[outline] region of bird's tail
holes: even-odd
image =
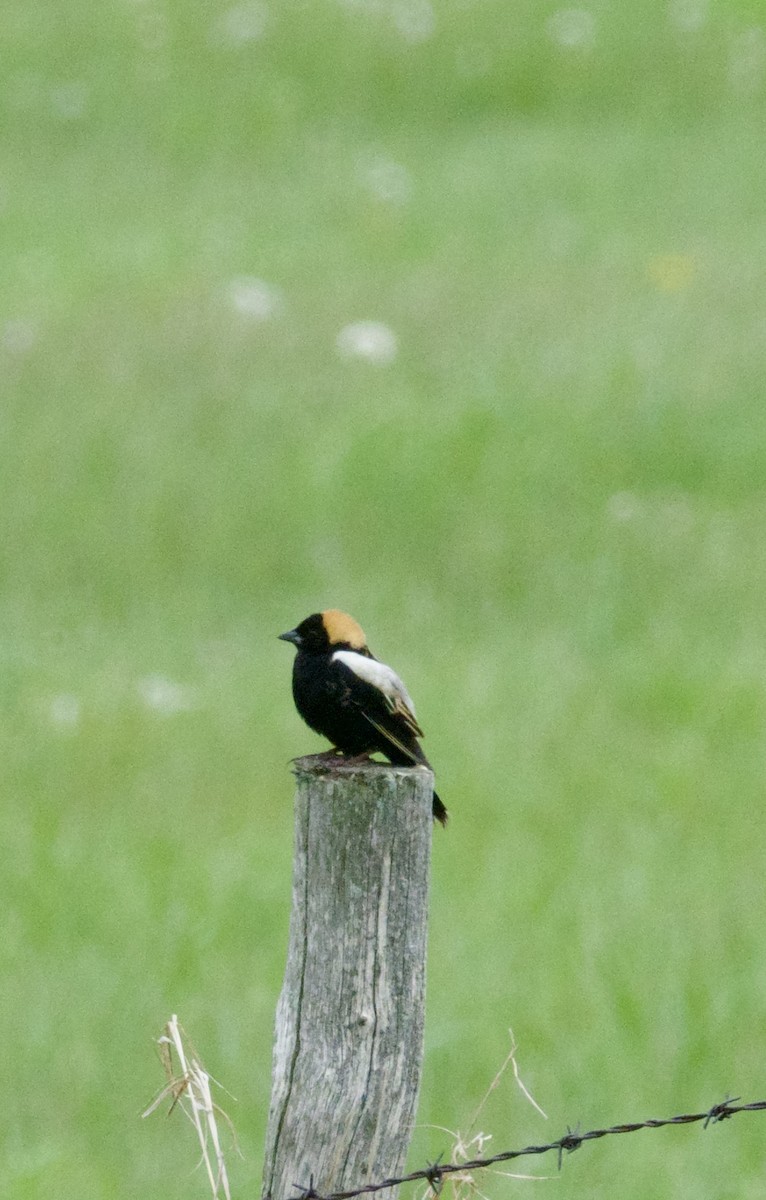
[[[434,819],[439,821],[442,826],[446,827],[448,820],[448,811],[435,790],[433,796],[433,803],[432,810]]]

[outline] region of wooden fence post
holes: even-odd
[[[331,768],[311,756],[296,761],[295,851],[288,957],[276,1018],[272,1089],[264,1169],[263,1196],[272,1200],[287,1200],[312,1186],[320,1195],[392,1176],[403,1169],[411,1136],[421,1072],[424,1020],[427,911],[433,778],[431,771],[376,764]]]

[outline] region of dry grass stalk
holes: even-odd
[[[517,1045],[513,1031],[509,1029],[511,1047],[505,1059],[470,1120],[467,1135],[440,1127],[453,1138],[451,1161],[455,1163],[470,1161],[483,1156],[485,1147],[493,1135],[474,1131],[477,1122],[490,1096],[500,1083],[510,1065],[516,1083],[525,1098],[546,1121],[547,1115],[531,1094],[521,1078],[516,1057]],[[474,1196],[484,1200],[489,1200],[479,1188],[473,1175],[469,1171],[450,1174],[439,1187],[437,1194],[441,1194],[443,1187],[450,1187],[453,1200],[471,1200]],[[556,1177],[514,1173],[506,1171],[492,1170],[492,1174],[520,1180],[544,1180]],[[420,1200],[433,1200],[435,1189],[430,1185]]]
[[[212,1078],[202,1065],[196,1052],[174,1014],[166,1025],[163,1034],[157,1041],[160,1057],[168,1082],[142,1114],[144,1118],[154,1112],[166,1098],[172,1098],[168,1114],[178,1105],[194,1126],[201,1149],[201,1160],[205,1166],[210,1184],[213,1200],[231,1200],[231,1196],[225,1162],[215,1114],[222,1116],[231,1129],[231,1120],[212,1099],[210,1085]],[[174,1062],[174,1051],[178,1066]]]
[[[513,1029],[509,1028],[509,1034],[511,1041],[511,1046],[507,1056],[489,1087],[470,1122],[469,1131],[474,1127],[492,1091],[497,1087],[509,1065],[511,1065],[515,1081],[523,1095],[542,1117],[547,1120],[547,1115],[531,1094],[521,1079],[516,1058],[516,1052],[518,1048]]]

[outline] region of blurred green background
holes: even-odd
[[[235,1197],[257,1195],[269,1089],[272,1025],[286,947],[292,849],[290,756],[322,747],[292,710],[289,651],[275,636],[318,607],[348,608],[413,691],[452,824],[435,832],[426,1063],[413,1165],[452,1147],[441,1126],[463,1132],[516,1034],[521,1075],[550,1117],[543,1122],[506,1074],[475,1127],[494,1135],[489,1150],[555,1139],[566,1129],[709,1107],[727,1093],[762,1098],[766,973],[763,791],[766,766],[765,49],[762,6],[745,0],[642,0],[562,8],[545,0],[338,0],[10,2],[3,7],[0,326],[1,979],[3,1192],[21,1200],[206,1196],[192,1136],[181,1117],[138,1119],[163,1079],[151,1042],[174,1010],[223,1084],[245,1158],[229,1161]],[[760,1197],[764,1119],[745,1115],[718,1129],[663,1131],[591,1146],[565,1162],[555,1196]],[[479,1186],[494,1199],[531,1185],[484,1175]],[[519,1168],[556,1177],[553,1157]]]

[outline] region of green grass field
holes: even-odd
[[[507,1075],[480,1117],[492,1150],[555,1139],[566,1130],[708,1107],[728,1094],[763,1099],[766,968],[764,777],[766,773],[766,454],[764,274],[766,35],[749,0],[588,5],[419,0],[210,5],[194,0],[6,5],[0,189],[0,565],[2,1091],[2,1193],[20,1200],[182,1200],[208,1194],[183,1118],[138,1117],[163,1080],[151,1041],[176,1010],[215,1076],[226,1084],[244,1158],[229,1160],[235,1198],[257,1195],[269,1089],[272,1025],[286,947],[292,849],[290,757],[322,746],[295,715],[289,691],[290,652],[275,636],[321,606],[347,607],[413,691],[452,825],[435,831],[426,1062],[413,1166],[452,1145],[435,1126],[464,1130],[516,1034],[521,1075],[550,1117],[543,1122]],[[766,1122],[756,1114],[713,1128],[650,1132],[585,1148],[549,1184],[483,1178],[492,1200],[548,1187],[556,1197],[760,1198]],[[338,334],[358,321],[378,321],[395,336],[384,363],[338,352]],[[518,1169],[556,1176],[553,1157]]]

